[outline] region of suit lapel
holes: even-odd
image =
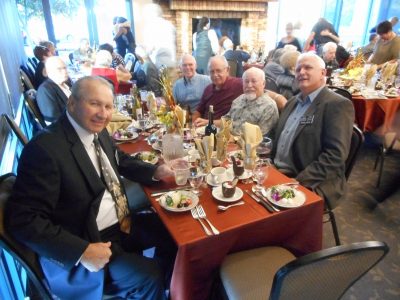
[[[76,132],[70,123],[65,113],[60,119],[66,135],[67,140],[71,143],[71,150],[73,157],[74,155],[75,160],[87,182],[90,188],[93,192],[95,196],[97,196],[103,193],[105,189],[105,185],[104,184],[98,175],[96,170]]]
[[[324,98],[326,93],[326,88],[323,88],[311,104],[303,116],[311,116],[315,115],[321,102]],[[304,127],[308,125],[309,124],[304,123],[303,124],[299,124],[294,135],[293,140],[294,141],[300,133],[304,128]]]

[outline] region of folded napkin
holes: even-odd
[[[205,170],[204,171],[208,173],[211,170],[212,166],[211,158],[212,156],[214,145],[214,134],[209,135],[211,136],[205,136],[201,139],[197,138],[195,138],[195,143],[200,155],[202,161],[206,162],[204,166]]]
[[[131,121],[111,121],[107,126],[107,130],[111,135],[119,129],[126,129],[131,123]]]
[[[232,126],[232,120],[228,118],[222,117],[221,120],[221,127],[220,131],[216,134],[216,142],[217,156],[216,156],[219,161],[223,161],[226,157],[226,153],[227,145],[230,139]]]
[[[132,119],[131,117],[124,114],[118,112],[114,112],[112,115],[111,122],[116,122],[127,121],[131,121]]]
[[[241,144],[242,144],[242,148],[246,156],[255,158],[256,156],[256,148],[262,140],[262,133],[260,127],[247,122],[245,122],[242,126],[242,132],[243,140]]]
[[[184,127],[186,119],[186,111],[182,109],[179,105],[178,105],[174,107],[174,113],[176,120],[176,125],[177,129],[181,132]]]
[[[378,65],[374,64],[372,65],[366,70],[365,75],[365,84],[368,85],[368,82],[373,78],[377,71],[377,66]]]
[[[398,65],[397,61],[393,62],[387,62],[382,66],[381,73],[381,81],[384,83],[388,83],[390,79],[391,81],[392,76],[396,74],[396,72]]]
[[[155,114],[157,111],[157,101],[153,92],[148,92],[146,97],[148,109],[150,112]]]

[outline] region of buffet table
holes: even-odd
[[[168,188],[173,189],[177,187],[172,177],[170,180],[161,182],[156,186],[144,188],[153,206],[178,246],[178,250],[174,267],[170,289],[171,299],[178,300],[195,299],[208,299],[213,281],[224,258],[227,254],[257,247],[272,245],[284,246],[296,255],[302,255],[319,250],[322,246],[322,220],[324,204],[322,199],[314,193],[301,186],[299,188],[306,195],[306,201],[302,206],[271,213],[245,193],[243,198],[245,205],[234,207],[225,212],[217,211],[217,204],[223,204],[213,198],[210,186],[203,186],[200,201],[209,219],[220,232],[220,235],[207,236],[197,220],[193,219],[190,212],[170,212],[161,207],[155,198],[150,196],[151,192]],[[141,137],[131,143],[120,144],[120,148],[129,153],[152,149]],[[269,176],[263,185],[268,186],[292,181],[275,169],[270,168]],[[239,183],[238,187],[244,190],[251,189],[252,184]]]

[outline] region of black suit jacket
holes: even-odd
[[[345,162],[349,153],[354,117],[354,109],[351,101],[324,87],[314,100],[303,116],[313,116],[313,122],[310,124],[300,124],[296,130],[290,153],[293,164],[291,167],[295,172],[296,179],[303,185],[312,189],[329,201],[334,206],[336,201],[345,193]],[[294,96],[286,105],[280,116],[276,130],[276,141],[273,155],[275,155],[277,143],[288,118],[296,106],[296,99]]]
[[[45,120],[49,122],[53,122],[57,120],[63,113],[65,111],[68,98],[59,86],[55,82],[50,79],[45,80],[39,87],[37,93],[37,102],[40,110],[43,115]]]
[[[101,200],[106,187],[98,175],[84,147],[65,113],[58,121],[47,128],[34,138],[23,150],[19,164],[17,177],[12,196],[6,208],[6,223],[9,230],[16,238],[30,247],[41,256],[45,257],[66,269],[72,269],[90,242],[100,242],[96,220]],[[98,135],[101,145],[116,173],[135,181],[143,183],[150,183],[156,167],[142,162],[118,150],[105,129]]]

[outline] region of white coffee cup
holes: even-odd
[[[223,167],[216,167],[211,170],[211,174],[212,180],[214,184],[219,184],[226,180],[227,174],[226,175],[227,170]]]

